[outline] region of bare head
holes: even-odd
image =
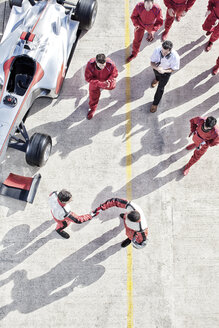
[[[146,11],[150,11],[152,9],[154,2],[154,0],[144,0],[144,6],[146,10]]]
[[[61,203],[67,203],[71,202],[72,198],[72,194],[68,191],[64,189],[62,189],[58,194],[58,198]]]
[[[164,41],[162,44],[162,48],[161,50],[162,54],[164,57],[168,55],[168,53],[169,55],[173,47],[173,43],[170,41]]]
[[[96,56],[96,64],[98,67],[98,68],[102,70],[106,65],[106,58],[105,54],[99,54],[97,55]]]

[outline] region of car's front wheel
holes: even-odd
[[[93,25],[96,18],[97,11],[98,5],[97,0],[79,0],[77,3],[75,11],[74,19],[78,20],[80,23],[80,24],[79,28],[83,30],[89,30]]]
[[[28,144],[26,152],[26,161],[29,165],[33,166],[37,166],[41,167],[41,166],[45,165],[50,155],[52,147],[52,141],[50,136],[45,134],[36,133],[31,136],[31,137]]]

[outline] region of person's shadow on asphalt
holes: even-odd
[[[54,220],[48,220],[43,223],[32,231],[30,231],[30,226],[26,224],[19,225],[15,227],[8,231],[0,243],[1,246],[3,246],[3,250],[0,251],[0,260],[1,258],[0,266],[0,275],[10,270],[24,261],[30,256],[34,254],[37,250],[53,239],[57,239],[55,238],[59,235],[54,231],[45,236],[38,239],[35,241],[33,240],[37,238],[54,223]]]
[[[22,313],[29,313],[35,311],[72,293],[76,287],[85,287],[92,284],[101,278],[105,271],[104,265],[99,264],[120,250],[121,248],[120,242],[115,244],[96,254],[90,257],[91,254],[115,237],[122,231],[123,227],[122,219],[118,226],[110,230],[81,248],[58,264],[48,272],[36,278],[28,280],[27,276],[27,272],[23,270],[16,271],[10,275],[7,279],[0,281],[0,288],[11,281],[15,282],[11,294],[12,302],[0,308],[0,321],[9,313],[16,310]],[[71,284],[66,287],[62,287],[67,284]]]
[[[71,114],[60,121],[47,123],[41,126],[41,130],[46,130],[52,137],[56,137],[57,143],[53,148],[52,153],[58,152],[63,159],[72,151],[90,144],[93,142],[93,137],[102,131],[110,129],[119,125],[118,130],[123,127],[122,122],[126,123],[126,114],[115,114],[125,103],[125,95],[120,91],[126,89],[126,78],[123,78],[118,81],[116,89],[111,91],[109,97],[104,97],[100,98],[99,107],[102,110],[98,110],[92,120],[88,122],[85,117],[88,110],[84,108],[86,102],[88,107],[87,99]],[[210,70],[201,73],[184,85],[168,92],[164,94],[161,106],[158,113],[170,109],[188,102],[195,97],[199,97],[204,92],[215,84],[215,77],[211,77],[204,83],[200,85],[198,84],[210,74]],[[156,119],[151,118],[148,108],[151,103],[147,103],[131,111],[132,119],[132,127],[140,123],[141,127],[139,131],[147,130],[146,134],[156,147],[151,149],[150,154],[157,156],[165,152],[165,147],[162,146],[163,140],[162,132],[158,130],[163,124],[157,124],[149,126],[150,121],[156,123]],[[146,90],[150,87],[150,83],[153,76],[153,72],[150,66],[131,78],[131,104],[144,97]],[[190,51],[184,58],[184,65],[199,55],[201,47],[196,48],[191,52],[192,49],[203,40],[203,36],[196,40],[186,45],[179,49],[180,54]],[[83,86],[82,75],[82,68],[76,74],[75,81],[80,80],[79,84]],[[178,146],[183,146],[186,144],[186,138],[183,138],[179,145],[172,146],[168,152],[176,150]],[[120,56],[125,49],[115,52],[115,58],[119,56],[121,66],[125,56]],[[174,126],[163,128],[163,132],[172,131]],[[146,153],[140,150],[138,155]],[[160,136],[161,143],[156,139]],[[115,60],[112,52],[110,56]],[[208,109],[214,104],[209,104]],[[135,154],[136,159],[140,157]],[[63,142],[64,139],[70,141]],[[142,112],[145,118],[140,114]],[[79,122],[78,125],[73,123]],[[178,132],[173,134],[179,135]],[[151,75],[151,79],[147,78]],[[142,142],[145,138],[143,136]],[[153,130],[153,126],[156,128]]]

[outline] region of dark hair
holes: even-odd
[[[205,122],[205,124],[208,128],[209,127],[213,128],[216,124],[217,122],[216,118],[215,118],[211,116],[207,117],[207,118]]]
[[[144,2],[152,2],[153,4],[154,0],[144,0]]]
[[[137,211],[132,211],[130,212],[129,212],[127,216],[129,220],[133,222],[137,222],[140,218],[140,213]]]
[[[64,202],[65,203],[71,199],[72,195],[70,192],[64,189],[62,189],[58,194],[58,198],[60,202]]]
[[[96,57],[96,61],[101,64],[104,64],[106,61],[106,56],[103,54],[97,54]]]
[[[162,44],[162,46],[165,50],[169,49],[171,51],[173,47],[173,43],[170,41],[166,41],[168,40],[164,41]]]

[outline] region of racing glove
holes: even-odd
[[[101,207],[97,207],[92,213],[91,211],[91,216],[94,217],[98,215],[99,215],[100,211],[102,211]]]
[[[105,82],[98,81],[97,87],[98,86],[100,88],[104,89],[108,88],[109,84],[108,81],[103,81]]]
[[[112,79],[105,81],[109,83],[109,86],[105,89],[111,90],[115,88],[116,86],[116,79],[112,78]]]

